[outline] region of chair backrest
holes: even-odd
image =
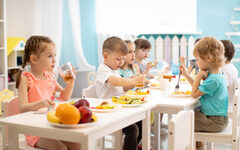
[[[6,117],[14,115],[21,113],[20,112],[18,104],[18,97],[13,97],[11,100],[7,101],[2,101],[1,103],[2,113],[2,117]],[[2,130],[3,144],[3,148],[6,149],[7,149],[7,143],[8,143],[7,139],[8,135],[7,126]]]
[[[234,139],[238,139],[239,135],[240,127],[240,115],[239,106],[240,108],[239,103],[239,97],[240,89],[238,89],[235,93],[234,97],[233,98],[233,106],[232,121],[232,138]]]
[[[2,116],[5,117],[15,115],[20,113],[19,107],[18,104],[18,97],[13,97],[12,99],[8,101],[4,101],[1,103],[2,105],[1,104],[2,108]]]
[[[97,98],[96,88],[95,84],[90,85],[89,87],[82,90],[82,96],[92,98]]]
[[[91,85],[95,83],[96,79],[96,73],[94,72],[89,72],[87,76],[88,85]]]
[[[193,149],[194,133],[194,113],[191,109],[190,111],[182,111],[177,114],[173,119],[169,121],[168,126],[168,150],[178,150]]]

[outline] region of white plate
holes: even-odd
[[[82,128],[87,127],[93,125],[95,125],[97,122],[84,123],[71,125],[61,124],[60,124],[49,122],[52,126],[63,128]]]
[[[120,106],[115,105],[117,106],[117,107],[113,109],[96,109],[92,108],[90,109],[94,112],[103,113],[113,112],[116,111],[120,109]]]
[[[118,104],[121,105],[123,107],[137,107],[142,106],[147,103],[146,101],[146,103],[138,104]]]
[[[171,97],[182,98],[191,98],[191,95],[180,95],[172,94],[173,93],[169,94]]]

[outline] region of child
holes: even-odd
[[[123,66],[119,69],[119,73],[121,77],[126,78],[131,78],[137,76],[141,75],[140,74],[139,66],[137,64],[133,64],[135,57],[134,48],[134,44],[129,40],[125,40],[126,44],[127,42],[128,49],[128,53],[125,57]],[[124,89],[124,91],[127,91],[128,89],[132,89],[136,86],[134,85],[130,86],[125,88],[127,89]]]
[[[122,67],[124,61],[124,57],[126,56],[128,52],[128,48],[125,42],[121,39],[117,37],[111,37],[107,39],[106,39],[103,44],[103,50],[104,64],[102,64],[98,67],[97,74],[96,87],[96,91],[99,99],[100,98],[110,98],[113,96],[120,96],[123,92],[123,87],[137,85],[144,84],[146,78],[141,77],[127,78],[123,78],[119,75],[118,70],[118,69]],[[123,150],[136,150],[137,146],[138,128],[136,124],[133,124],[123,129],[123,132],[125,135]]]
[[[138,39],[134,41],[135,47],[135,59],[134,64],[135,62],[138,66],[139,64],[140,69],[140,73],[143,74],[147,74],[145,75],[149,78],[153,78],[153,76],[149,74],[150,69],[154,66],[156,66],[151,62],[145,62],[145,59],[147,59],[149,55],[149,52],[151,48],[151,45],[149,41],[144,39]]]
[[[180,65],[180,70],[185,77],[192,86],[192,91],[191,95],[195,98],[200,97],[200,102],[201,106],[200,111],[195,110],[195,131],[200,132],[218,132],[223,131],[226,127],[228,123],[227,110],[228,112],[228,98],[227,83],[225,78],[221,71],[220,67],[224,64],[224,47],[222,43],[213,37],[205,37],[198,42],[195,47],[193,53],[197,60],[197,64],[200,70],[196,77],[194,81],[186,71],[184,67]],[[197,148],[203,147],[202,142],[197,142]],[[200,84],[201,80],[204,80],[202,84]]]
[[[74,84],[74,79],[70,80],[66,85],[66,88],[64,89],[56,82],[53,76],[50,72],[52,72],[56,61],[55,59],[56,55],[56,47],[52,40],[47,37],[43,36],[32,36],[27,40],[24,51],[24,56],[22,68],[23,70],[28,63],[30,66],[30,72],[24,72],[20,71],[17,78],[16,88],[18,88],[19,98],[18,96],[19,102],[19,107],[21,112],[34,111],[44,107],[49,107],[55,103],[50,99],[55,95],[53,95],[56,91],[61,93],[60,98],[64,100],[68,100],[71,96]],[[44,149],[66,149],[76,150],[81,148],[80,144],[50,139],[43,138],[34,136],[25,135],[27,144],[33,147],[36,147]]]
[[[225,50],[224,55],[226,59],[225,63],[222,68],[221,68],[224,73],[225,76],[227,81],[227,85],[229,97],[228,109],[232,111],[233,99],[234,94],[237,87],[236,86],[237,81],[238,77],[238,72],[236,68],[231,62],[232,59],[235,53],[235,51],[233,43],[229,40],[221,40],[225,48]]]

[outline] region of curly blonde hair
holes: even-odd
[[[193,51],[193,54],[195,57],[198,56],[202,59],[205,60],[208,56],[210,60],[210,61],[213,66],[217,68],[221,67],[224,63],[225,62],[224,53],[224,47],[222,43],[220,41],[213,37],[205,37],[196,43],[196,44]]]

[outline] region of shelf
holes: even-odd
[[[240,36],[240,32],[225,32],[225,35],[230,37],[231,36]]]
[[[4,74],[0,74],[0,77],[5,77],[5,75]]]
[[[14,66],[16,67],[8,67],[8,70],[15,69],[21,69],[23,67],[19,66]]]
[[[240,44],[235,44],[235,46],[234,44],[235,48],[240,48]]]
[[[4,20],[0,19],[0,24],[2,21],[2,23],[6,22]]]
[[[240,7],[236,7],[238,8],[234,8],[234,11],[240,11]]]
[[[232,62],[240,62],[240,59],[238,58],[234,58],[233,57]]]
[[[12,82],[8,82],[8,85],[15,85],[17,83],[14,81],[10,81]]]
[[[235,25],[240,24],[240,21],[230,21],[230,24]]]
[[[0,47],[0,50],[4,50],[5,48],[4,47]]]

